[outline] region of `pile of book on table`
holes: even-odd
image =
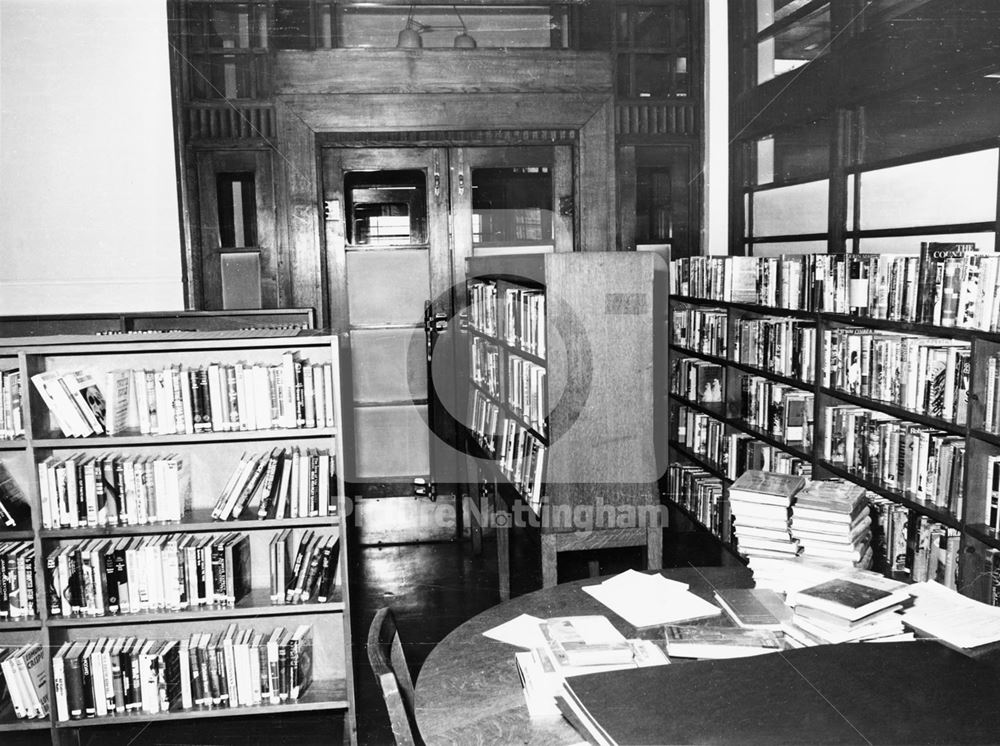
[[[791,532],[802,548],[805,557],[821,559],[848,567],[870,568],[872,560],[871,536],[872,519],[866,489],[856,484],[838,479],[809,481],[796,495],[792,509]]]
[[[871,641],[899,641],[913,639],[913,635],[905,631],[900,611],[912,601],[907,584],[868,571],[857,571],[843,574],[789,594],[786,600],[793,612],[791,621],[783,626],[785,634],[803,645]]]
[[[526,652],[515,653],[515,661],[522,683],[526,703],[532,719],[556,719],[565,714],[570,718],[565,685],[566,677],[605,671],[668,664],[668,660],[662,649],[651,640],[627,639],[602,614],[545,619],[538,622],[542,636],[539,645]]]
[[[752,570],[758,559],[778,559],[797,556],[801,551],[801,547],[790,531],[790,513],[795,496],[806,484],[806,477],[767,472],[758,470],[747,470],[735,480],[729,489],[729,502],[734,534],[739,552],[747,556]]]

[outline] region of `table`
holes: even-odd
[[[502,603],[485,611],[456,628],[437,645],[425,661],[416,684],[416,719],[421,735],[428,746],[441,744],[534,744],[545,746],[580,743],[583,739],[566,721],[532,722],[528,715],[514,659],[517,648],[482,636],[483,632],[522,614],[530,614],[542,618],[573,615],[604,614],[628,638],[660,634],[657,630],[639,632],[581,589],[600,582],[600,578],[582,580],[542,589]],[[661,570],[665,577],[690,584],[691,591],[710,600],[713,588],[733,587],[744,588],[753,586],[750,572],[744,567],[688,568]]]

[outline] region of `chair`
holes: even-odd
[[[382,690],[390,721],[391,727],[397,746],[414,746],[419,742],[414,717],[414,688],[406,661],[393,614],[387,606],[377,611],[369,629],[367,647],[369,661]]]

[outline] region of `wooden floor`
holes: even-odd
[[[461,623],[498,602],[495,542],[487,535],[480,555],[473,554],[469,542],[356,548],[352,590],[354,643],[359,743],[365,746],[393,743],[382,699],[369,667],[364,644],[369,623],[379,607],[390,606],[395,612],[408,663],[416,681],[421,665],[435,644]],[[264,716],[185,722],[133,728],[82,728],[81,746],[328,746],[342,743],[342,726],[337,717],[303,714],[293,718]],[[664,566],[728,564],[735,561],[704,534],[666,533],[664,543]],[[516,595],[541,587],[537,547],[514,534],[511,543],[512,593]],[[604,551],[598,556],[601,575],[643,565],[642,547]],[[563,582],[587,577],[589,556],[560,555],[559,580]],[[39,746],[50,743],[47,732],[2,735],[1,746]]]

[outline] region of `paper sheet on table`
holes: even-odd
[[[926,581],[907,586],[906,590],[913,596],[913,605],[902,612],[903,622],[922,633],[964,649],[973,649],[980,646],[1000,641],[1000,608],[981,603],[960,594],[933,581]]]
[[[630,570],[600,584],[583,587],[585,591],[635,627],[640,628],[718,615],[723,612],[719,607],[688,591],[688,585],[667,579],[658,574],[648,575]]]
[[[485,636],[512,645],[528,649],[543,647],[547,644],[539,626],[540,618],[527,614],[523,614],[515,618],[482,633]]]

